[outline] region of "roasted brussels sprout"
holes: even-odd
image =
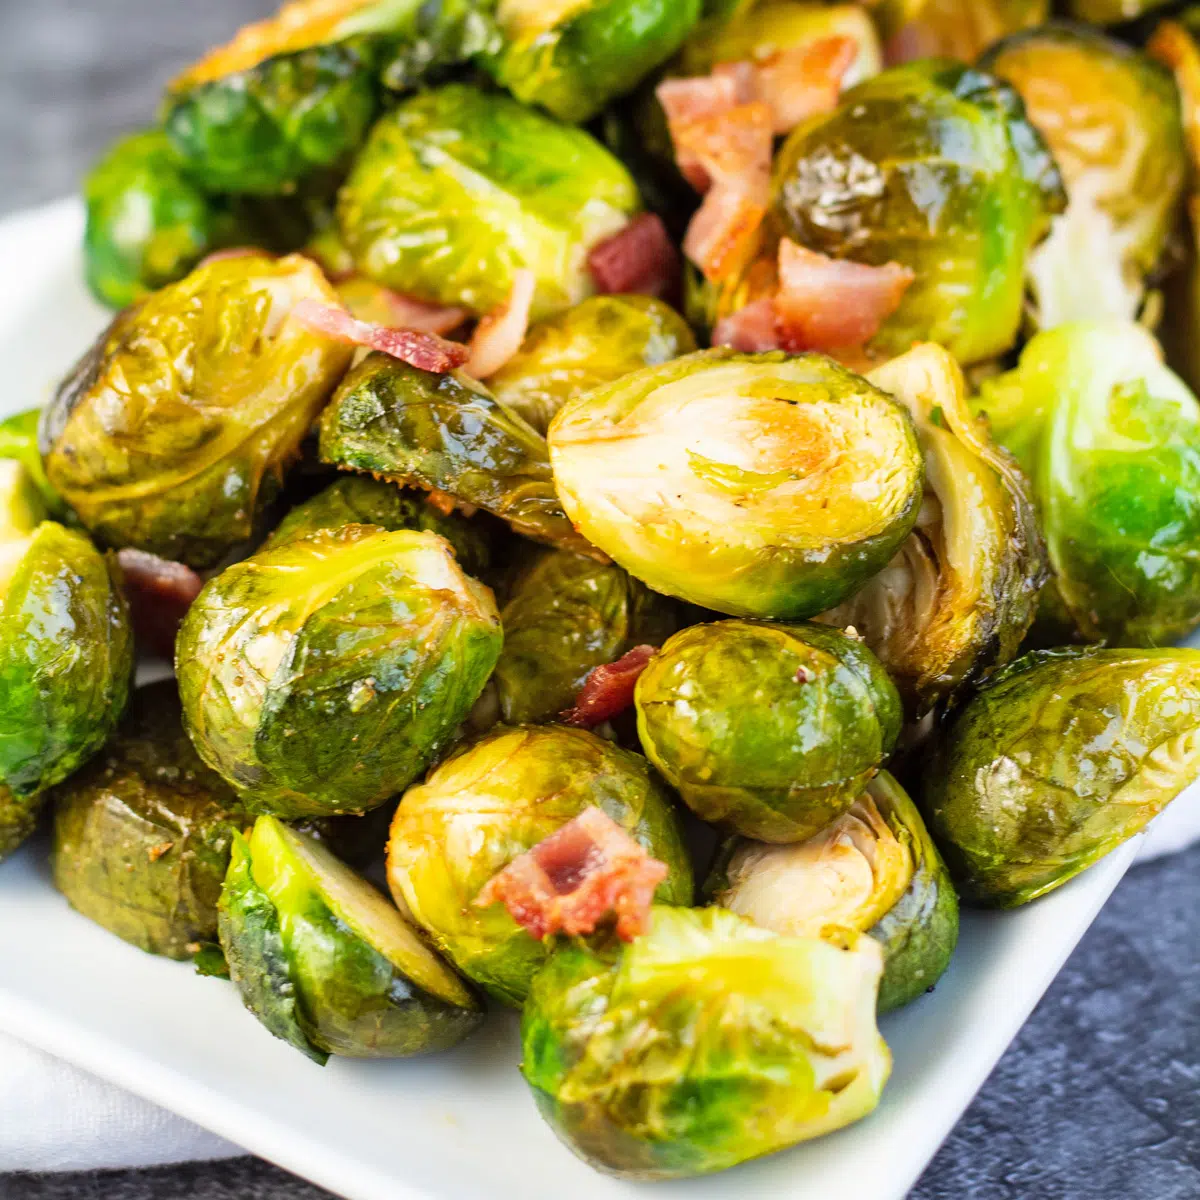
[[[487,381],[495,397],[544,435],[552,418],[566,401],[593,388],[610,383],[640,367],[660,364],[695,350],[695,339],[685,321],[668,305],[652,297],[637,295],[608,295],[594,297],[531,328],[519,352]]]
[[[0,460],[12,460],[20,464],[38,491],[45,513],[57,519],[67,516],[67,509],[60,495],[47,479],[38,441],[38,432],[42,409],[30,409],[0,421]],[[0,479],[0,501],[5,501],[8,494],[8,484]],[[10,523],[1,514],[0,523]]]
[[[1040,136],[1025,118],[1019,96],[1011,86],[951,60],[929,59],[890,69],[846,92],[834,112],[811,118],[792,131],[775,160],[770,228],[812,251],[878,266],[894,260],[915,272],[915,279],[867,349],[881,358],[904,352],[917,339],[943,344],[962,363],[975,363],[1005,352],[1015,340],[1021,317],[1027,254],[1048,230],[1051,215],[1066,203],[1056,166]]]
[[[582,122],[590,120],[609,102],[633,89],[642,79],[676,52],[701,15],[701,0],[504,0],[500,0],[496,14],[503,39],[498,53],[483,60],[491,75],[521,101],[542,107],[563,121]]]
[[[495,37],[485,4],[456,0],[292,0],[273,18],[244,27],[230,43],[214,50],[172,82],[163,104],[163,126],[191,173],[207,190],[272,195],[288,191],[314,172],[342,165],[359,146],[380,106],[380,76],[401,89],[414,86],[433,68],[456,63],[492,45]]]
[[[1046,329],[1070,320],[1109,317],[1133,319],[1143,303],[1147,278],[1156,270],[1176,220],[1188,167],[1177,93],[1168,72],[1137,50],[1086,28],[1052,25],[1011,37],[990,50],[982,65],[1020,91],[1029,119],[1046,140],[1062,173],[1069,200],[1067,211],[1053,219],[1050,236],[1031,254],[1028,270],[1038,326]]]
[[[167,681],[136,689],[129,712],[104,750],[54,791],[55,831],[52,861],[55,884],[76,910],[140,949],[174,958],[188,958],[217,937],[217,903],[229,863],[232,840],[239,827],[236,798],[224,781],[201,762],[183,729],[181,711],[174,683]]]
[[[749,7],[721,26],[702,30],[685,43],[678,64],[685,75],[704,75],[719,63],[766,60],[776,54],[831,37],[847,38],[857,46],[857,55],[842,77],[842,87],[850,87],[878,73],[882,66],[882,53],[875,25],[869,12],[858,4],[825,4],[804,0],[767,0]]]
[[[677,816],[666,793],[643,758],[580,729],[546,726],[499,729],[452,755],[421,784],[406,792],[394,818],[388,849],[388,878],[395,899],[433,938],[440,950],[465,974],[503,1002],[518,1006],[525,998],[531,977],[546,959],[549,948],[526,933],[500,904],[481,908],[472,904],[487,882],[513,860],[591,806],[598,806],[671,871],[656,893],[660,903],[688,904],[692,900],[693,879]]]
[[[793,842],[808,839],[847,809],[894,747],[902,720],[897,692],[873,653],[852,638],[824,626],[725,621],[689,627],[672,637],[641,674],[636,689],[638,731],[646,755],[694,812],[705,820],[767,842]]]
[[[853,627],[881,660],[903,693],[910,718],[915,719],[1014,656],[1033,619],[1046,573],[1044,546],[1037,525],[1028,482],[1008,454],[990,440],[985,426],[971,415],[961,372],[946,350],[925,344],[875,370],[869,379],[910,407],[925,456],[925,496],[915,528],[888,565],[853,596],[819,619],[836,625]]]
[[[320,443],[321,459],[344,469],[365,472],[403,486],[417,486],[472,508],[481,508],[507,522],[516,532],[543,542],[587,553],[591,548],[568,521],[556,493],[545,439],[514,413],[496,401],[484,386],[461,372],[435,375],[374,352],[347,375],[322,417]]]
[[[1200,766],[1200,651],[1188,649],[1128,650],[1090,648],[1031,652],[1000,673],[958,714],[926,770],[922,807],[964,899],[987,905],[1016,907],[1055,889],[1139,831],[1195,778]]]
[[[726,846],[706,888],[715,903],[779,934],[841,941],[848,931],[867,933],[882,945],[886,959],[877,1002],[881,1013],[907,1004],[934,985],[949,964],[958,936],[958,901],[944,864],[915,805],[892,776],[881,771],[847,811],[806,842],[776,846],[737,837]]]
[[[248,839],[237,837],[219,906],[220,939],[233,981],[247,1007],[273,1033],[322,1064],[330,1053],[359,1058],[400,1057],[449,1048],[475,1029],[482,1020],[482,1006],[473,993],[431,949],[378,891],[339,861],[320,843],[268,816],[259,817]]]
[[[882,964],[879,946],[867,937],[850,938],[844,949],[816,938],[779,937],[721,908],[697,909],[655,907],[650,932],[630,943],[573,941],[562,944],[535,978],[522,1017],[523,1073],[546,1120],[567,1146],[587,1162],[608,1172],[637,1179],[678,1178],[716,1171],[829,1132],[862,1118],[875,1107],[890,1071],[891,1057],[875,1025],[876,992]]]
[[[886,564],[913,526],[920,501],[923,462],[912,423],[903,407],[867,381],[821,356],[708,350],[644,369],[569,401],[553,421],[548,436],[555,480],[566,512],[582,534],[652,588],[724,613],[789,619],[810,616],[841,601]]]
[[[1027,344],[1015,369],[985,382],[977,402],[996,438],[1016,455],[1029,476],[1042,521],[1057,594],[1081,636],[1130,646],[1173,643],[1200,622],[1200,404],[1182,381],[1163,365],[1157,343],[1139,325],[1115,321],[1074,322],[1039,334]]]
[[[507,300],[516,270],[531,269],[537,282],[532,311],[535,320],[578,303],[594,290],[585,259],[592,246],[621,229],[640,205],[636,186],[622,165],[585,131],[564,125],[509,98],[462,84],[453,84],[409,98],[377,123],[340,194],[338,213],[340,232],[359,269],[370,278],[421,300],[487,313]]]
[[[206,195],[183,171],[182,163],[165,134],[158,129],[129,135],[115,143],[91,170],[84,184],[87,218],[84,239],[85,279],[95,298],[112,307],[121,309],[160,287],[180,279],[208,252],[240,242],[249,242],[228,202]]]
[[[1050,0],[970,0],[969,4],[957,0],[882,0],[873,11],[885,38],[888,62],[900,63],[931,57],[948,57],[973,64],[987,48],[1005,36],[1044,24],[1050,13]]]
[[[501,644],[499,620],[490,591],[461,572],[449,543],[432,533],[352,525],[285,542],[228,569],[208,583],[190,609],[179,634],[176,664],[187,727],[202,758],[236,787],[247,810],[288,817],[360,812],[379,805],[410,783],[449,743],[492,672]]]
[[[136,548],[197,567],[210,566],[252,535],[260,510],[278,487],[283,472],[349,361],[352,349],[309,331],[289,315],[304,297],[329,302],[334,294],[316,266],[305,258],[249,255],[210,263],[121,314],[74,369],[43,416],[40,437],[48,478],[92,534],[109,546]]]
[[[101,748],[125,708],[133,666],[133,641],[126,608],[108,562],[83,535],[46,520],[21,535],[10,525],[0,543],[0,781],[20,802],[63,780]],[[5,515],[12,522],[11,506]]]
[[[511,582],[501,616],[505,643],[493,677],[501,719],[510,724],[547,722],[570,707],[591,669],[616,660],[639,644],[660,645],[679,625],[676,606],[617,567],[564,551],[544,550],[524,566]]]
[[[491,556],[488,541],[480,530],[458,514],[440,512],[418,494],[405,492],[393,484],[363,476],[349,475],[341,477],[307,501],[293,508],[278,526],[263,548],[271,549],[322,530],[337,530],[351,524],[370,525],[391,531],[403,529],[424,530],[444,537],[453,548],[459,564],[467,574],[478,577],[488,569]]]

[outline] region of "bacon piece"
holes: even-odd
[[[708,173],[695,154],[680,144],[679,132],[692,122],[726,113],[738,105],[750,101],[754,97],[743,90],[744,78],[732,70],[705,76],[664,80],[656,89],[656,96],[663,108],[674,145],[678,168],[690,185],[700,194],[707,190],[711,181]]]
[[[678,294],[680,282],[680,261],[678,253],[662,221],[656,214],[642,213],[616,234],[595,246],[588,257],[588,266],[598,291],[603,294],[632,293],[643,294],[661,298]]]
[[[447,334],[463,323],[469,315],[464,308],[432,305],[386,288],[358,274],[351,274],[338,281],[336,287],[341,304],[357,319],[380,324],[387,327],[437,334]]]
[[[778,262],[780,286],[775,298],[775,309],[783,347],[790,350],[832,350],[863,345],[873,338],[885,320],[896,310],[915,276],[912,270],[892,261],[879,267],[829,257],[800,246],[786,238],[781,241]]]
[[[751,302],[732,314],[720,319],[713,328],[711,342],[713,346],[726,346],[745,352],[759,353],[780,348],[780,340],[774,300],[769,296]]]
[[[770,104],[774,115],[773,131],[777,134],[785,134],[808,117],[834,109],[837,104],[844,76],[859,53],[855,41],[846,37],[829,37],[795,48],[778,52],[757,65],[755,79],[755,97]]]
[[[259,256],[274,259],[275,255],[258,247],[250,246],[236,246],[217,250],[210,253],[200,260],[197,266],[201,267],[222,261],[254,256]]]
[[[613,718],[633,704],[635,685],[641,674],[658,650],[652,645],[638,645],[615,662],[594,668],[587,676],[576,698],[575,706],[559,715],[564,724],[580,727],[591,728]]]
[[[484,379],[499,370],[520,348],[528,328],[530,311],[536,287],[536,280],[532,271],[523,269],[515,272],[509,296],[505,303],[481,319],[472,336],[464,371],[478,379]]]
[[[449,341],[431,333],[402,329],[393,329],[356,319],[342,308],[305,298],[299,301],[290,314],[296,321],[311,331],[339,341],[380,351],[420,369],[436,373],[445,373],[463,364],[468,356],[468,348],[460,343]]]
[[[158,657],[173,659],[176,636],[180,623],[203,586],[202,580],[192,569],[181,563],[170,561],[140,550],[126,548],[119,551],[117,556],[123,579],[123,589],[130,607],[131,618],[137,641]]]
[[[615,915],[617,936],[628,942],[647,930],[654,891],[668,874],[668,865],[652,857],[601,809],[592,806],[513,861],[486,884],[473,903],[481,908],[502,901],[515,921],[539,940],[560,932],[573,936],[592,933],[606,916]]]

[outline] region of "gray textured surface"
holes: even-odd
[[[1120,888],[912,1194],[911,1200],[1197,1200],[1200,1189],[1200,848],[1178,858],[1134,870]],[[75,187],[86,165],[111,135],[150,119],[162,81],[197,51],[273,5],[262,0],[0,0],[0,212],[51,199]],[[254,1159],[90,1176],[0,1177],[2,1200],[317,1200],[326,1194]]]

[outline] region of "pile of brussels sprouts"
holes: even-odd
[[[841,1127],[875,1108],[891,1068],[876,1016],[921,1000],[952,962],[961,903],[1012,908],[1057,888],[1141,829],[1200,772],[1200,650],[1173,648],[1200,620],[1200,190],[1200,8],[1161,16],[1161,0],[1075,0],[1053,21],[1047,0],[887,0],[862,7],[770,0],[296,0],[186,71],[168,87],[157,126],[115,144],[87,180],[87,282],[118,313],[43,410],[0,423],[0,856],[51,816],[53,879],[72,907],[132,944],[228,978],[261,1023],[311,1058],[408,1056],[457,1044],[500,1005],[521,1009],[522,1070],[542,1114],[569,1147],[601,1170],[651,1180],[715,1171]],[[651,210],[678,241],[700,203],[654,90],[663,80],[722,87],[831,38],[848,40],[841,91],[774,141],[771,175],[746,253],[707,275],[664,254],[636,294],[604,286],[593,257]],[[827,349],[706,347],[716,326],[775,289],[777,249],[862,278],[889,264],[905,286],[861,343]],[[304,314],[343,306],[363,322],[454,335],[507,305],[524,285],[531,326],[487,380],[356,348]],[[653,873],[639,910],[622,890],[575,933],[546,933],[494,881],[536,861],[557,905],[606,882],[598,842],[556,876],[541,858],[599,818]],[[135,662],[164,644],[176,678],[133,689]],[[833,287],[817,307],[855,303]]]

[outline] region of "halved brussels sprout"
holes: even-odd
[[[539,541],[587,553],[591,548],[567,520],[555,488],[545,439],[516,414],[497,402],[483,385],[464,373],[432,374],[379,353],[372,353],[346,376],[321,419],[320,452],[322,460],[344,469],[365,472],[402,486],[417,486],[472,508],[481,508],[507,522],[519,533]]]
[[[491,553],[487,538],[465,518],[455,513],[444,513],[427,503],[421,495],[403,491],[394,484],[365,476],[347,475],[336,480],[316,495],[292,509],[282,521],[262,548],[271,549],[322,530],[335,531],[351,524],[376,526],[389,531],[404,529],[423,530],[444,537],[453,548],[459,564],[467,574],[478,577],[489,568]]]
[[[396,87],[415,87],[431,69],[460,62],[493,44],[495,34],[488,15],[490,4],[464,0],[291,0],[272,18],[243,27],[230,43],[212,51],[173,81],[164,100],[162,124],[193,176],[210,191],[270,195],[285,192],[314,172],[340,165],[359,147],[380,106],[380,76]]]
[[[942,348],[924,344],[870,373],[871,381],[907,405],[914,418],[925,459],[925,495],[915,528],[890,563],[858,592],[819,619],[842,627],[852,626],[878,656],[902,691],[910,717],[916,719],[1014,656],[1034,617],[1039,593],[1046,577],[1045,549],[1038,529],[1028,482],[1008,454],[989,439],[986,427],[970,413],[962,374],[952,357]]]
[[[191,958],[203,943],[217,940],[217,903],[228,866],[232,841],[240,826],[235,795],[222,779],[202,763],[184,731],[178,696],[173,682],[165,681],[135,690],[129,712],[104,750],[54,791],[55,831],[52,860],[54,883],[77,911],[142,950],[179,959]]]
[[[1109,317],[1131,319],[1137,315],[1146,293],[1146,280],[1157,268],[1176,220],[1188,169],[1177,93],[1168,72],[1135,49],[1086,28],[1052,25],[1012,37],[992,48],[981,65],[1014,86],[1023,98],[1027,115],[1052,150],[1067,189],[1068,209],[1053,221],[1049,238],[1030,255],[1028,270],[1038,325],[1046,329],[1070,320]]]
[[[804,0],[767,0],[750,6],[719,27],[703,29],[684,44],[678,64],[683,73],[689,75],[708,74],[716,64],[745,60],[762,61],[780,52],[798,48],[825,38],[838,37],[849,39],[857,48],[857,54],[842,77],[842,87],[850,87],[878,73],[882,67],[882,52],[875,24],[865,7],[855,4],[825,4]]]
[[[48,478],[92,534],[111,547],[132,547],[201,568],[212,565],[253,534],[258,516],[351,358],[351,348],[311,332],[291,317],[292,307],[305,298],[331,303],[335,295],[317,267],[306,258],[249,255],[208,264],[118,316],[62,385],[42,419],[40,438]]]
[[[242,228],[228,201],[207,195],[184,173],[181,161],[164,132],[149,130],[127,136],[114,143],[90,171],[83,188],[88,213],[84,240],[85,280],[96,299],[115,308],[125,307],[158,288],[182,278],[204,256],[217,248],[254,240]]]
[[[776,933],[797,937],[819,937],[841,943],[847,931],[867,933],[883,946],[885,963],[878,999],[880,1013],[899,1008],[931,988],[944,973],[958,940],[958,900],[943,862],[915,805],[892,776],[881,771],[847,811],[806,842],[777,846],[736,837],[725,849],[705,888],[714,902]]]
[[[960,713],[947,731],[925,773],[922,807],[964,899],[1000,907],[1016,907],[1055,889],[1138,832],[1200,772],[1200,651],[1188,649],[1124,650],[1093,648],[1031,652],[997,675]]]
[[[339,861],[321,844],[267,815],[259,818],[247,840],[238,835],[219,906],[220,939],[233,981],[247,1007],[273,1033],[321,1064],[331,1054],[360,1058],[402,1057],[451,1047],[473,1031],[484,1019],[480,1001],[377,890]]]
[[[892,260],[915,271],[915,279],[867,349],[880,358],[905,352],[915,340],[943,344],[962,364],[974,363],[1005,352],[1014,342],[1021,321],[1027,254],[1048,230],[1050,216],[1066,204],[1057,168],[1041,137],[1025,117],[1020,98],[1012,86],[951,60],[930,59],[887,70],[846,92],[834,112],[811,118],[792,131],[775,160],[770,231],[826,255],[880,266]],[[736,288],[720,303],[733,301]]]
[[[696,350],[695,338],[683,318],[663,301],[643,295],[609,295],[593,297],[532,327],[519,351],[487,381],[495,397],[544,435],[551,419],[566,401],[603,384],[610,383],[640,367],[659,364]]]
[[[838,603],[884,566],[913,527],[920,501],[923,463],[912,423],[905,409],[869,382],[819,355],[747,354],[717,348],[642,369],[568,402],[554,419],[548,437],[554,476],[565,511],[583,535],[650,587],[721,612],[786,619],[808,617]]]
[[[83,535],[47,520],[23,532],[10,525],[0,543],[0,782],[20,802],[63,780],[100,749],[119,719],[127,699],[133,667],[133,640],[127,611],[109,563]],[[27,483],[28,495],[36,501],[36,491]],[[4,516],[11,523],[14,511],[9,506]]]
[[[1074,322],[1039,334],[1026,345],[1016,369],[984,382],[977,404],[997,439],[1014,453],[1029,476],[1040,514],[1057,592],[1078,631],[1088,640],[1130,645],[1166,644],[1179,639],[1200,621],[1200,402],[1162,362],[1159,346],[1140,325],[1115,321]]]
[[[42,413],[42,409],[29,409],[0,421],[0,460],[12,460],[20,464],[38,491],[45,512],[57,520],[67,515],[66,504],[47,478],[38,441],[38,431]],[[8,484],[0,480],[0,502],[8,493]],[[7,520],[0,514],[0,524]]]
[[[655,895],[662,904],[688,904],[693,894],[692,871],[677,817],[667,793],[644,759],[581,729],[546,726],[496,730],[448,758],[421,784],[406,792],[394,818],[388,849],[388,879],[397,904],[427,930],[439,948],[461,971],[506,1004],[519,1005],[525,998],[531,978],[547,958],[549,947],[531,937],[500,904],[481,908],[473,903],[487,882],[513,860],[591,806],[599,807],[671,871]]]
[[[646,755],[698,816],[738,833],[768,842],[794,842],[808,839],[847,809],[894,747],[900,730],[901,710],[897,692],[873,653],[852,638],[824,626],[725,621],[687,628],[670,638],[641,674],[635,690],[639,735]]]
[[[849,1125],[874,1109],[890,1072],[891,1057],[875,1023],[876,993],[883,960],[878,944],[862,936],[842,948],[816,938],[781,937],[725,910],[655,907],[650,932],[631,943],[564,941],[535,978],[522,1017],[523,1072],[543,1116],[568,1147],[596,1168],[635,1180],[680,1178],[721,1170]]]
[[[431,533],[351,525],[286,542],[231,567],[208,583],[189,610],[179,633],[176,666],[188,730],[202,758],[234,786],[248,811],[291,817],[360,812],[379,805],[408,785],[450,742],[491,674],[502,643],[499,621],[491,592],[461,572],[449,543]]]
[[[1045,24],[1050,14],[1050,0],[947,0],[882,0],[873,10],[885,39],[888,61],[902,63],[930,57],[948,57],[973,64],[987,48],[1005,36]]]
[[[510,724],[536,723],[551,720],[573,705],[578,691],[592,668],[615,661],[639,644],[660,645],[680,624],[674,603],[650,590],[619,567],[564,551],[544,550],[524,566],[512,580],[501,615],[505,643],[493,677],[501,719]]]
[[[377,123],[340,194],[338,213],[340,232],[359,269],[370,278],[421,300],[487,313],[507,300],[516,270],[531,269],[537,281],[532,313],[535,320],[576,304],[595,290],[585,261],[590,248],[622,228],[639,207],[637,188],[623,166],[585,131],[558,122],[509,98],[463,84],[453,84],[409,98]]]

